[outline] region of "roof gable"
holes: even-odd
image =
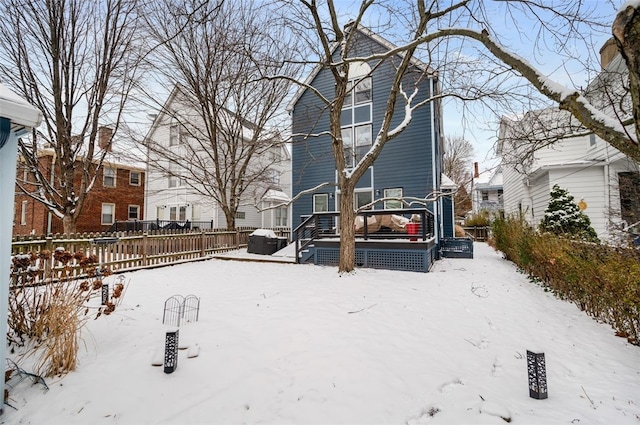
[[[295,105],[322,69],[327,69],[323,64],[319,63],[314,68],[310,74],[300,86],[286,107],[286,111],[290,112],[294,109]],[[358,25],[353,28],[366,37],[371,39],[385,48],[390,51],[399,48],[397,46],[364,26]],[[422,61],[414,57],[411,60],[411,64],[419,69],[426,71],[430,78],[434,78],[436,76],[436,72],[428,65]],[[335,53],[341,44],[336,42],[332,46],[330,52],[332,56]],[[402,56],[403,52],[397,55]]]

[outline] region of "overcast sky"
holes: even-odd
[[[547,35],[541,34],[535,25],[536,21],[531,15],[511,16],[505,13],[504,3],[494,2],[484,4],[488,8],[495,8],[487,11],[491,26],[500,36],[500,41],[508,45],[509,49],[528,60],[544,74],[559,83],[573,87],[584,87],[593,76],[593,69],[599,68],[599,49],[611,35],[609,23],[613,21],[617,9],[623,4],[623,0],[583,0],[581,8],[592,16],[608,23],[606,27],[595,29],[581,28],[581,34],[586,40],[581,43],[577,42],[571,44],[570,48],[577,60],[570,60],[552,52],[554,41]],[[443,108],[444,134],[450,136],[462,136],[471,141],[475,149],[475,161],[481,162],[480,169],[483,170],[497,165],[492,148],[496,139],[498,124],[496,115],[479,104],[469,105],[467,113],[463,113],[462,103],[454,99],[449,99],[444,102]],[[345,22],[355,17],[361,0],[336,0],[339,15]],[[375,27],[376,23],[385,21],[384,17],[368,16],[364,21],[365,25],[369,24]],[[391,8],[398,8],[407,3],[405,0],[382,1]],[[478,45],[468,39],[465,43],[469,49],[463,52],[468,55]],[[549,15],[541,15],[546,24],[553,25]],[[544,4],[551,5],[555,2],[561,4],[560,0],[549,0]],[[591,75],[581,62],[585,62],[592,70]],[[449,52],[455,52],[456,46],[449,46]],[[450,26],[462,26],[459,22]],[[377,10],[376,14],[385,13]],[[401,41],[391,39],[397,43]]]

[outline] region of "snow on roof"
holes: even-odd
[[[443,173],[442,175],[441,173],[441,189],[456,189],[457,187],[456,183]]]
[[[14,124],[25,127],[34,128],[40,125],[42,118],[42,113],[0,82],[0,116],[9,119]]]
[[[480,173],[479,177],[474,179],[474,186],[477,188],[482,188],[486,189],[491,188],[499,188],[503,186],[503,176],[502,171],[500,165],[494,169],[486,170]]]
[[[262,198],[262,200],[267,201],[275,201],[288,202],[290,201],[290,197],[285,193],[281,191],[273,189],[268,189],[265,193]]]

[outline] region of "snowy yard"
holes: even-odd
[[[485,244],[475,244],[475,260],[453,259],[438,261],[430,274],[364,269],[340,278],[336,269],[305,265],[254,263],[214,260],[128,273],[129,283],[123,302],[112,316],[91,321],[83,335],[79,370],[62,378],[48,378],[49,392],[23,382],[11,395],[10,403],[19,410],[6,406],[1,424],[504,424],[503,415],[514,424],[640,424],[640,349],[617,337],[609,326],[596,323],[573,305],[559,300],[533,283]],[[187,358],[187,350],[180,351],[177,370],[171,374],[150,365],[155,351],[163,347],[166,328],[162,323],[164,300],[176,294],[201,297],[200,321],[180,326],[180,341],[200,346],[199,357]],[[546,356],[549,398],[541,401],[528,397],[526,349],[543,351]]]

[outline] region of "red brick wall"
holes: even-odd
[[[101,225],[102,207],[103,203],[115,204],[115,220],[125,222],[128,218],[128,211],[129,205],[139,205],[139,220],[144,219],[144,193],[145,173],[141,170],[131,170],[124,168],[117,168],[115,187],[106,187],[103,183],[104,167],[100,172],[93,187],[87,197],[81,214],[77,222],[77,232],[97,232],[109,230],[110,225]],[[14,217],[13,236],[26,235],[32,232],[39,235],[47,233],[48,212],[44,205],[23,194],[16,185],[16,191],[14,205]],[[63,233],[63,228],[61,220],[53,216],[51,226],[51,233]],[[46,175],[50,175],[51,156],[42,156],[40,164]],[[139,185],[130,185],[130,175],[131,171],[139,172]],[[26,224],[21,225],[21,213],[23,200],[27,202]],[[17,174],[17,180],[22,179],[24,167],[18,163]],[[78,182],[80,178],[79,172],[77,176]],[[33,181],[33,177],[29,177],[29,181]]]

